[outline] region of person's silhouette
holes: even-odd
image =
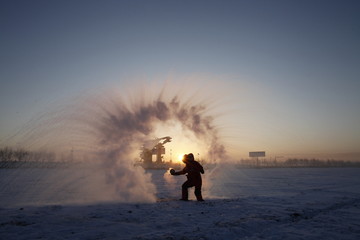
[[[182,186],[182,196],[181,200],[187,201],[188,199],[188,188],[193,187],[195,187],[195,195],[198,201],[204,201],[202,197],[201,189],[202,185],[202,179],[201,174],[204,174],[204,170],[200,163],[196,161],[195,161],[194,157],[192,153],[191,153],[184,155],[184,156],[182,161],[186,164],[183,170],[177,172],[173,169],[170,170],[171,175],[180,175],[187,174],[187,180]]]

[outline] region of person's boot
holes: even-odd
[[[201,190],[202,189],[195,189],[195,195],[197,199],[197,201],[204,201],[202,197]]]
[[[196,196],[198,202],[199,201],[203,201],[205,200],[201,197],[203,196]]]

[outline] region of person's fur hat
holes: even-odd
[[[183,163],[187,163],[188,161],[188,156],[189,155],[185,154],[182,159]]]
[[[192,153],[188,153],[190,154],[187,154],[187,157],[188,161],[195,161],[194,155]]]

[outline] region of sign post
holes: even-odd
[[[261,157],[265,157],[265,151],[257,151],[255,152],[249,152],[249,157],[254,158],[256,158],[256,163],[258,167],[259,165],[259,159],[257,158]]]

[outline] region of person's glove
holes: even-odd
[[[175,174],[175,170],[174,169],[170,169],[170,174],[173,175]]]

